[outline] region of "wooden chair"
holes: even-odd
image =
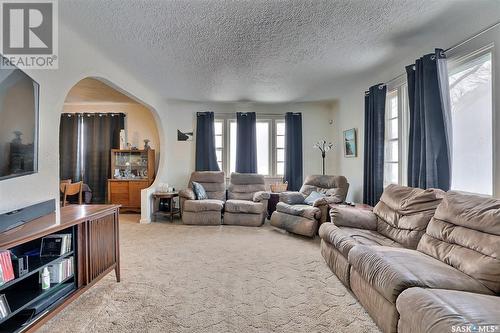
[[[67,205],[68,204],[67,200],[67,196],[75,195],[78,194],[78,205],[82,205],[83,201],[82,196],[82,188],[83,182],[81,181],[76,183],[71,183],[61,184],[61,186],[64,186],[63,191],[63,196],[62,205],[63,207]]]
[[[72,182],[72,180],[70,179],[63,179],[65,180],[60,180],[60,190],[61,194],[64,194],[65,185],[67,184],[71,184]]]

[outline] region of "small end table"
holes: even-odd
[[[272,214],[276,209],[276,206],[279,201],[279,193],[275,192],[271,192],[270,194],[270,198],[268,201],[268,219],[270,219]]]
[[[155,192],[152,194],[153,198],[153,210],[154,208],[153,217],[156,222],[158,216],[170,216],[171,221],[173,221],[174,216],[178,214],[180,218],[181,216],[180,209],[175,207],[175,203],[174,198],[179,196],[178,192]],[[170,207],[169,211],[164,211],[160,210],[160,203],[159,205],[161,199],[166,199],[168,202]]]

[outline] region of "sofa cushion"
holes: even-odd
[[[418,246],[418,250],[451,266],[476,279],[495,293],[500,293],[500,200],[481,197],[473,195],[466,195],[451,191],[447,193],[443,201],[438,208]]]
[[[276,206],[276,211],[287,214],[296,216],[300,216],[312,220],[318,219],[321,217],[321,213],[320,209],[316,207],[312,207],[308,205],[301,204],[297,205],[290,205],[283,202],[278,202]]]
[[[500,297],[451,290],[435,289],[411,288],[401,293],[396,302],[396,306],[400,316],[398,327],[398,332],[408,333],[413,332],[423,332],[432,333],[451,332],[453,327],[465,327],[469,329],[479,326],[484,326],[497,325],[500,317]]]
[[[339,203],[344,201],[346,197],[348,191],[349,185],[346,178],[343,176],[315,175],[307,176],[300,190],[303,195],[307,197],[311,192],[315,191],[336,198],[336,202]]]
[[[226,212],[237,213],[259,214],[263,213],[265,209],[265,205],[259,202],[256,202],[244,200],[235,200],[231,199],[226,202],[225,210]]]
[[[206,192],[202,184],[193,181],[192,184],[192,188],[197,200],[201,200],[208,199],[207,193]]]
[[[215,211],[221,211],[224,205],[224,202],[220,200],[211,199],[207,199],[205,200],[186,200],[184,203],[184,208],[183,206],[184,211],[194,212]]]
[[[357,245],[369,245],[384,246],[401,247],[401,245],[386,237],[374,230],[370,230],[346,227],[338,227],[332,223],[323,223],[319,230],[319,234],[322,239],[332,245],[338,250],[347,258],[350,250]]]
[[[427,226],[444,195],[443,191],[435,189],[422,190],[422,189],[396,185],[393,184],[386,187],[379,202],[374,208],[373,212],[377,215],[377,228],[378,232],[408,248],[415,249]]]
[[[231,173],[230,184],[228,188],[228,199],[243,200],[247,200],[252,201],[255,192],[261,191],[265,191],[265,183],[264,176],[257,174],[235,173]]]
[[[327,194],[316,192],[318,191],[313,191],[304,199],[304,203],[305,203],[308,205],[312,206],[316,200],[324,198],[326,195]]]
[[[299,192],[286,191],[279,194],[279,198],[280,202],[283,202],[289,205],[293,205],[304,204],[305,199],[303,194]]]
[[[348,260],[355,270],[385,298],[394,304],[397,297],[404,290],[413,287],[438,288],[468,291],[487,294],[491,294],[491,291],[478,281],[456,269],[416,250],[392,247],[359,245],[352,248],[349,253]]]
[[[206,192],[209,199],[213,199],[225,201],[226,197],[225,178],[224,172],[218,171],[196,171],[192,172],[188,186],[188,188],[192,188],[192,182],[197,182],[201,184],[204,188]]]

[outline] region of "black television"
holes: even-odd
[[[38,148],[38,117],[39,85],[33,79],[20,69],[12,66],[13,67],[0,67],[0,180],[31,174],[37,172]],[[2,59],[2,64],[6,63],[5,59]]]

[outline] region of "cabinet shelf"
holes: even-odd
[[[51,284],[51,286],[48,290],[34,289],[23,289],[16,293],[16,299],[8,300],[11,311],[9,315],[4,318],[0,320],[0,325],[20,312],[41,299],[49,296],[62,289],[70,284],[74,285],[74,282],[69,282],[74,279],[74,274],[59,283]]]
[[[45,267],[54,264],[65,258],[69,257],[74,254],[74,251],[71,251],[63,255],[55,257],[31,257],[28,263],[30,267],[30,271],[24,275],[20,277],[10,281],[1,286],[0,287],[0,294],[4,290],[27,278],[32,275],[36,273],[41,271]]]

